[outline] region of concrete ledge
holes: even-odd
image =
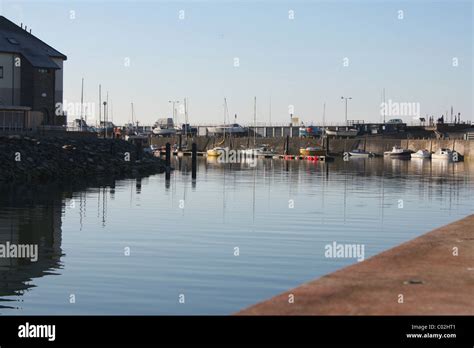
[[[474,214],[463,219],[440,228],[374,256],[361,263],[352,265],[243,310],[236,314],[241,315],[474,315]],[[294,303],[290,304],[288,300],[290,294],[294,294]],[[453,247],[458,247],[458,256],[453,255]],[[398,303],[400,293],[403,295],[403,303]]]

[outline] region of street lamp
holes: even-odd
[[[179,101],[171,101],[170,99],[169,103],[172,103],[172,108],[173,106],[172,112],[173,122],[175,122],[175,114],[176,110],[175,108],[175,104],[179,104]]]
[[[345,100],[345,122],[347,127],[347,115],[348,105],[347,101],[353,98],[351,97],[346,97],[342,96],[341,99]]]

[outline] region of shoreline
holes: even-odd
[[[351,265],[246,308],[234,314],[237,315],[474,315],[474,266],[472,262],[474,255],[474,214],[419,236],[361,262]],[[294,295],[294,303],[289,303],[290,295]]]
[[[166,168],[164,161],[144,152],[132,144],[123,140],[93,138],[89,137],[78,138],[60,137],[35,137],[12,135],[0,137],[0,183],[20,182],[25,183],[47,183],[82,180],[95,180],[99,178],[113,178],[118,179],[137,178],[165,172]]]

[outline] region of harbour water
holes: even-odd
[[[303,161],[259,160],[255,168],[247,164],[222,164],[199,158],[197,181],[191,179],[191,165],[188,158],[175,158],[173,164],[176,169],[167,183],[163,174],[142,179],[92,184],[73,183],[61,185],[0,187],[0,243],[37,244],[39,252],[37,263],[24,259],[0,258],[0,315],[34,314],[230,314],[245,307],[358,261],[354,258],[325,258],[325,246],[340,243],[363,245],[366,258],[474,212],[474,164],[424,160],[360,159],[345,162],[341,159],[328,163]]]

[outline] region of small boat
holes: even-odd
[[[221,147],[214,147],[214,148],[207,150],[207,156],[210,157],[217,157],[224,153],[226,150],[225,148]]]
[[[359,149],[355,149],[351,151],[349,151],[349,155],[353,157],[355,157],[368,158],[373,156],[373,154],[369,152]]]
[[[245,155],[255,156],[273,157],[276,153],[273,148],[268,145],[264,144],[261,145],[256,147],[243,150],[242,150]]]
[[[388,156],[392,158],[410,158],[411,156],[411,151],[406,149],[404,149],[398,146],[394,146],[392,149],[392,151],[388,151],[384,152],[384,156]]]
[[[454,152],[447,148],[441,148],[436,151],[436,152],[432,154],[432,159],[433,159],[452,160],[454,156]]]
[[[164,119],[159,119],[152,128],[152,132],[154,135],[161,136],[169,136],[176,135],[177,131],[175,127],[174,128],[174,123],[172,118],[162,118]]]
[[[326,151],[320,147],[308,147],[304,148],[300,148],[300,155],[303,156],[324,156],[326,155]]]
[[[431,156],[431,152],[425,149],[421,150],[419,150],[415,153],[411,153],[411,158],[422,158],[420,159],[426,158],[430,158]]]
[[[357,136],[358,132],[358,130],[353,128],[347,128],[345,129],[338,129],[334,130],[326,129],[325,131],[326,135],[331,136],[336,136],[353,137]]]

